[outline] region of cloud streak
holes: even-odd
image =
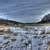
[[[48,12],[47,11],[49,8],[50,10],[50,1],[48,0],[38,0],[36,3],[36,0],[0,0],[0,18],[5,18],[8,19],[17,21],[26,23],[31,22],[35,22],[39,21],[42,17],[43,14]],[[45,11],[45,12],[44,13],[44,11]],[[2,13],[2,14],[1,15],[1,13]],[[1,17],[1,16],[2,16],[3,17]]]

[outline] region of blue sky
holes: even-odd
[[[29,22],[35,22],[40,21],[43,17],[44,16],[49,13],[50,13],[50,0],[0,0],[0,18],[11,20],[14,20],[20,22],[29,23],[27,22],[31,23]]]

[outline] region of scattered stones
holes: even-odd
[[[16,41],[16,39],[11,39],[12,42]]]
[[[11,37],[7,36],[4,36],[4,39],[9,39]]]

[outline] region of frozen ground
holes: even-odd
[[[3,50],[1,49],[6,50],[46,50],[47,48],[47,41],[48,39],[49,41],[48,36],[49,35],[45,34],[45,30],[44,29],[40,29],[39,27],[39,29],[35,27],[32,29],[27,29],[26,31],[26,28],[22,28],[16,27],[18,28],[12,27],[14,28],[10,27],[10,31],[8,32],[0,32],[1,36],[0,34],[0,50]]]

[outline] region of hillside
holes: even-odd
[[[37,23],[50,23],[50,14],[49,14],[45,16],[44,16],[40,22]]]

